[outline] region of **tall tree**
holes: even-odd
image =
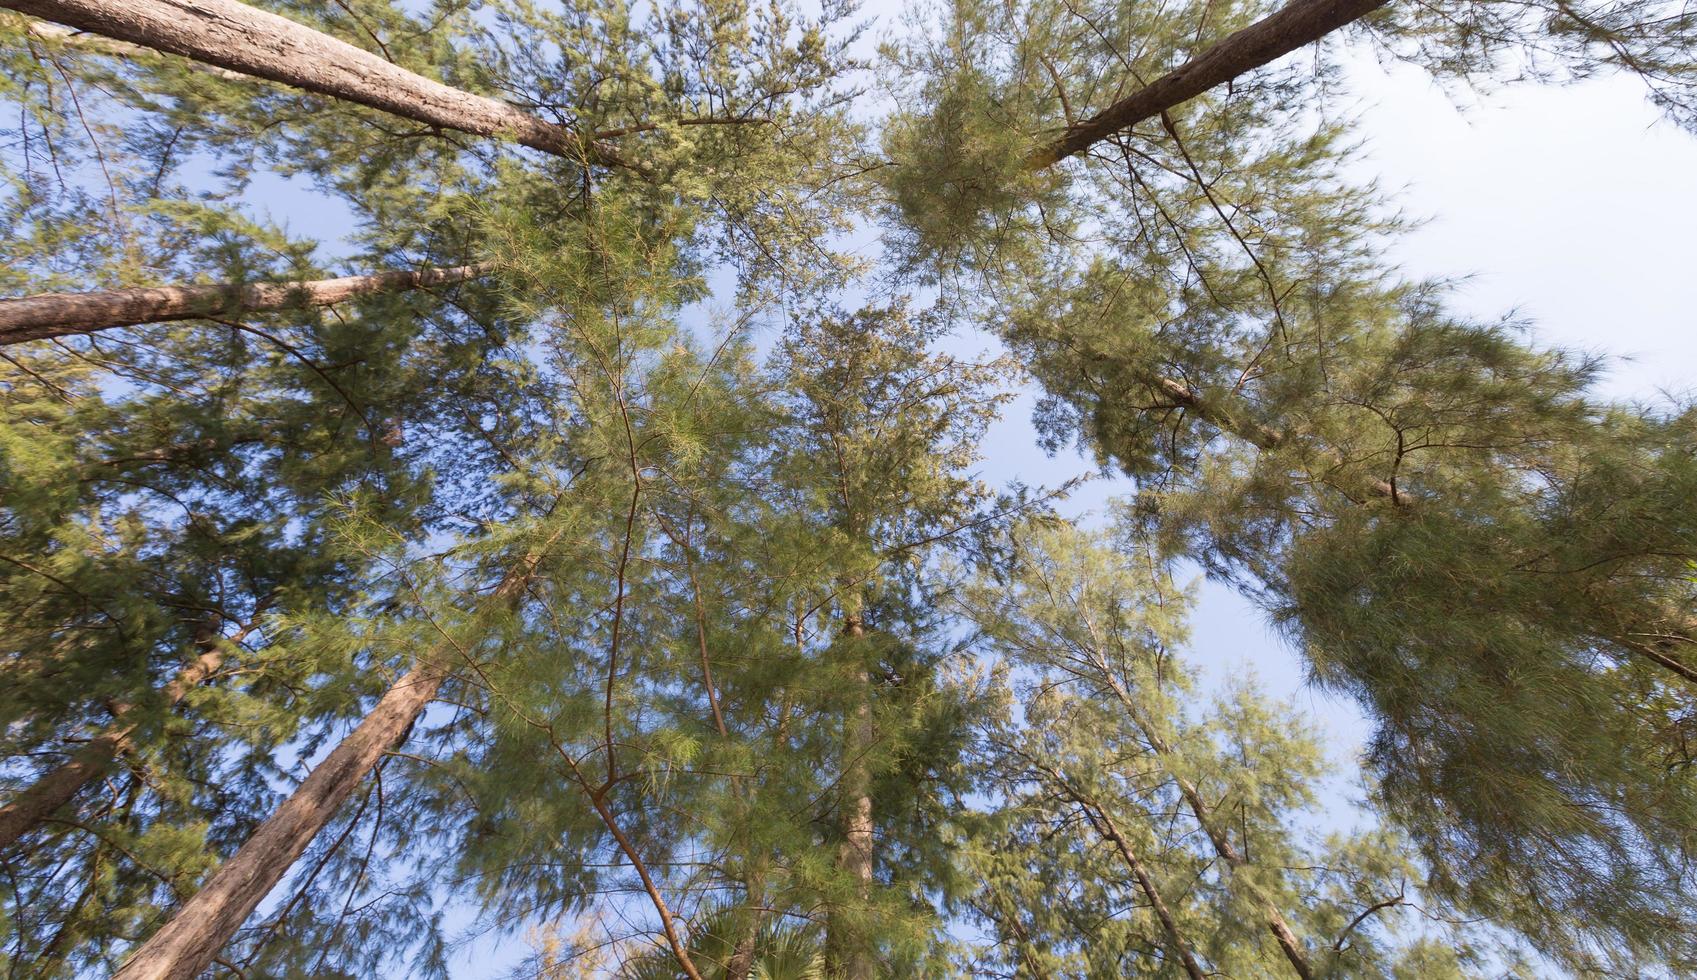
[[[962,597],[964,611],[992,660],[1013,669],[1022,723],[1001,722],[985,730],[1001,808],[983,814],[986,835],[970,853],[983,882],[967,901],[1008,946],[989,957],[1038,976],[1133,968],[1146,958],[1186,974],[1389,975],[1402,955],[1427,955],[1423,944],[1398,944],[1394,924],[1417,907],[1420,876],[1400,840],[1379,830],[1323,835],[1306,833],[1324,766],[1316,739],[1293,720],[1294,707],[1273,704],[1242,685],[1211,706],[1200,706],[1182,655],[1190,598],[1175,586],[1155,554],[1138,549],[1136,531],[1123,528],[1113,540],[1047,520],[1017,526],[999,560]],[[1454,975],[1486,935],[1459,930],[1446,937],[1459,955],[1443,970]],[[1130,893],[1142,917],[1107,928],[1118,893]],[[1074,895],[1077,908],[1051,901],[1054,894]]]
[[[1199,30],[1197,11],[1166,10],[1154,24],[1117,9],[1022,20],[974,7],[955,11],[956,31],[910,49],[923,111],[898,117],[885,140],[905,162],[887,182],[905,226],[906,253],[953,287],[983,287],[995,297],[980,307],[1050,392],[1039,416],[1052,447],[1079,438],[1104,463],[1139,481],[1150,530],[1264,604],[1304,650],[1318,677],[1360,698],[1381,731],[1371,757],[1387,801],[1439,872],[1433,888],[1538,935],[1545,950],[1587,969],[1608,960],[1685,963],[1687,930],[1663,910],[1689,906],[1690,819],[1691,783],[1678,766],[1692,690],[1692,539],[1683,517],[1660,508],[1676,496],[1691,449],[1684,406],[1655,410],[1605,403],[1589,391],[1597,362],[1528,343],[1513,324],[1472,323],[1446,311],[1441,286],[1399,283],[1376,258],[1376,235],[1397,229],[1375,192],[1336,179],[1348,130],[1295,119],[1290,104],[1323,94],[1313,73],[1277,68],[1157,114],[1147,129],[1122,132],[1102,160],[1066,173],[1025,171],[1030,140],[1102,100],[1098,69],[1184,49]],[[1443,71],[1477,68],[1538,34],[1539,25],[1515,19],[1480,49],[1455,48]],[[1624,28],[1671,66],[1691,25],[1676,15],[1661,28]],[[1631,48],[1557,44],[1576,71]],[[1609,719],[1599,737],[1553,721],[1568,712]],[[1616,937],[1599,943],[1569,928],[1583,906],[1589,925]],[[1609,854],[1573,876],[1563,853]]]
[[[928,547],[978,522],[973,505],[985,502],[985,491],[963,475],[978,454],[978,442],[998,403],[1007,396],[996,386],[1005,365],[968,363],[929,349],[941,338],[939,321],[895,307],[844,315],[828,313],[798,325],[779,349],[782,385],[792,392],[794,420],[781,466],[787,480],[798,487],[836,551],[827,601],[838,609],[834,655],[847,665],[835,792],[838,845],[837,866],[852,887],[850,901],[827,917],[827,951],[834,975],[868,979],[878,971],[876,924],[863,907],[869,902],[878,864],[873,764],[884,725],[874,721],[879,706],[872,673],[879,644],[869,634],[869,621],[890,567],[925,562]]]
[[[1411,914],[1403,876],[1438,913],[1487,917],[1577,972],[1689,972],[1696,816],[1688,748],[1696,656],[1691,412],[1608,403],[1589,389],[1597,364],[1445,312],[1441,288],[1402,283],[1375,256],[1396,225],[1375,193],[1336,178],[1353,135],[1334,115],[1335,36],[1368,39],[1443,76],[1637,74],[1674,119],[1690,123],[1693,16],[1677,5],[1549,2],[952,3],[883,54],[898,95],[886,119],[865,114],[853,6],[720,3],[442,4],[19,0],[0,13],[1,223],[0,544],[5,967],[47,976],[109,972],[131,952],[130,975],[444,972],[443,909],[467,905],[493,926],[592,912],[634,974],[687,976],[1158,973],[1453,974],[1480,966],[1476,933],[1425,923],[1426,941],[1398,942],[1388,927]],[[1243,588],[1289,632],[1318,680],[1358,697],[1372,720],[1373,802],[1420,850],[1376,829],[1321,841],[1298,832],[1325,765],[1282,707],[1247,694],[1201,709],[1173,659],[1182,605],[1160,563],[1180,556]],[[949,320],[992,326],[1048,391],[1038,416],[1051,446],[1078,438],[1137,487],[1112,545],[1040,522],[992,533],[1036,502],[1017,486],[999,499],[970,473],[1003,401],[1007,364],[950,357]],[[252,216],[279,181],[326,209],[331,241],[307,243]],[[867,262],[836,249],[878,219],[888,251]],[[935,311],[863,299],[939,285]],[[782,331],[763,369],[757,325]]]

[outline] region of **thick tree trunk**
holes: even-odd
[[[445,642],[436,645],[388,690],[364,719],[260,826],[235,855],[223,864],[191,899],[126,961],[113,980],[191,980],[202,972],[372,770],[384,753],[399,744],[447,679],[454,644]],[[507,573],[491,598],[492,606],[516,602],[540,557],[533,555]]]
[[[395,65],[379,56],[284,17],[231,0],[4,0],[3,6],[70,27],[331,97],[390,112],[428,125],[485,136],[500,136],[560,157],[623,166],[614,149],[582,140],[571,130],[494,99],[456,89]]]
[[[480,263],[456,267],[382,273],[302,282],[149,287],[95,292],[46,294],[0,300],[0,346],[46,338],[87,333],[128,326],[248,312],[264,312],[299,306],[328,306],[366,295],[395,292],[456,283],[483,276],[493,271],[493,263]]]
[[[1279,11],[1223,39],[1194,58],[1085,121],[1069,127],[1060,138],[1030,155],[1026,164],[1030,170],[1042,170],[1203,93],[1311,43],[1385,5],[1389,0],[1294,0]]]
[[[199,975],[365,778],[384,752],[396,745],[435,695],[448,675],[445,666],[427,661],[408,672],[393,685],[358,727],[327,756],[246,842],[178,912],[133,955],[115,975],[118,980],[191,980]]]
[[[843,837],[836,865],[854,880],[861,908],[849,913],[849,918],[858,920],[864,917],[864,905],[869,898],[874,868],[874,832],[870,776],[863,758],[873,739],[870,697],[870,674],[863,669],[857,674],[858,700],[845,724],[841,786],[841,830]],[[876,972],[876,960],[864,928],[846,921],[840,911],[827,921],[827,950],[833,977],[842,980],[872,980]],[[863,619],[858,612],[845,617],[844,634],[854,643],[865,636]]]
[[[148,48],[91,34],[74,31],[57,24],[38,21],[27,26],[28,35],[36,41],[61,46],[80,53],[123,58],[130,60],[167,57],[160,52]],[[229,81],[243,81],[263,84],[263,80],[208,64],[190,62],[190,69]]]
[[[136,725],[123,720],[131,710],[131,705],[119,704],[113,708],[114,720],[106,729],[83,746],[69,760],[43,775],[11,801],[0,807],[0,851],[5,850],[39,826],[61,807],[70,802],[82,787],[107,772],[113,763],[128,747]],[[166,705],[175,705],[191,690],[203,683],[220,668],[223,658],[220,637],[212,636],[199,641],[200,655],[167,684],[163,692]],[[238,643],[248,630],[244,630],[230,641]]]

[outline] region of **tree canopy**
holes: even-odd
[[[1358,133],[1337,92],[1343,50],[1363,46],[1456,85],[1635,76],[1670,126],[1697,131],[1697,10],[1673,0],[1316,0],[1159,3],[961,0],[914,8],[881,46],[854,3],[120,0],[0,1],[0,658],[0,963],[10,977],[445,976],[468,936],[530,950],[517,975],[717,978],[1686,975],[1697,971],[1697,411],[1683,401],[1624,402],[1599,393],[1600,358],[1541,344],[1534,325],[1462,315],[1446,283],[1411,280],[1384,256],[1405,225],[1381,190],[1345,177]],[[1262,608],[1318,686],[1357,702],[1372,730],[1359,759],[1250,679],[1204,683],[1187,626],[1199,574],[1230,585]],[[1106,513],[1080,513],[1066,479],[993,484],[982,468],[1008,448],[998,423],[1028,388],[1043,449],[1079,448],[1124,490]]]

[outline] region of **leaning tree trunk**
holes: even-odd
[[[105,774],[119,756],[129,748],[136,725],[123,719],[134,709],[126,703],[113,708],[114,720],[103,732],[91,739],[66,762],[44,774],[0,809],[0,851],[9,848],[23,836],[36,829],[91,781]],[[214,674],[222,664],[223,652],[218,642],[221,637],[209,637],[198,642],[201,652],[194,662],[182,670],[164,689],[165,703],[172,706]],[[229,642],[238,642],[248,630],[244,630]]]
[[[1082,807],[1087,820],[1099,834],[1113,844],[1144,894],[1186,973],[1193,980],[1205,980],[1206,976],[1195,959],[1191,945],[1179,927],[1176,919],[1164,900],[1150,873],[1105,809],[1069,789],[1067,794]]]
[[[856,673],[857,699],[846,722],[842,751],[840,826],[843,838],[837,859],[837,867],[854,881],[860,907],[844,915],[843,909],[834,910],[827,923],[827,949],[833,977],[842,980],[871,980],[876,974],[876,963],[864,925],[865,905],[869,899],[874,867],[874,831],[869,773],[864,757],[873,740],[869,672],[863,668]],[[844,635],[857,644],[865,635],[863,618],[858,612],[845,616]]]
[[[1105,665],[1099,665],[1111,690],[1175,784],[1217,855],[1233,877],[1249,862],[1212,818],[1211,811],[1194,785],[1169,765],[1175,753],[1171,745],[1137,707],[1124,687],[1106,670]],[[1299,940],[1276,904],[1251,883],[1251,890],[1262,904],[1267,926],[1289,964],[1301,980],[1311,980],[1315,975]]]
[[[268,312],[296,306],[329,306],[362,296],[452,284],[490,274],[495,264],[487,262],[454,267],[404,271],[299,282],[149,287],[82,293],[55,293],[0,300],[0,346],[53,337],[81,334],[122,327],[249,312]]]
[[[1081,152],[1142,121],[1150,119],[1205,92],[1313,42],[1385,5],[1389,0],[1295,0],[1277,12],[1230,35],[1193,58],[1087,120],[1068,127],[1061,137],[1032,154],[1027,160],[1028,169],[1041,170]]]
[[[615,149],[580,139],[571,129],[542,119],[496,99],[459,90],[396,65],[379,56],[287,18],[231,0],[4,0],[3,6],[56,23],[338,99],[390,112],[428,125],[485,136],[500,136],[559,157],[624,166]]]
[[[279,881],[371,771],[383,754],[401,742],[450,674],[449,659],[457,648],[446,640],[436,645],[388,690],[352,733],[343,739],[239,849],[172,918],[126,961],[113,980],[191,980],[206,969],[240,926]],[[532,554],[505,575],[486,608],[517,601],[540,557]]]

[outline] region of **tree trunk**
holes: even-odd
[[[432,126],[485,136],[501,136],[560,157],[624,166],[615,149],[581,140],[571,129],[542,119],[496,99],[462,91],[402,68],[372,53],[284,17],[231,0],[4,0],[2,6],[70,27],[331,97],[390,112]]]
[[[874,871],[874,831],[869,774],[863,757],[873,740],[870,697],[870,673],[863,668],[857,673],[858,700],[846,722],[841,781],[841,830],[843,837],[836,865],[854,880],[861,907],[847,917],[856,920],[864,916]],[[828,958],[833,966],[831,976],[840,980],[872,980],[876,972],[876,961],[863,925],[846,921],[839,910],[827,922]],[[864,621],[858,612],[845,616],[844,634],[855,644],[865,636]]]
[[[487,262],[456,267],[382,273],[302,282],[149,287],[84,293],[45,294],[0,300],[0,346],[53,337],[81,334],[122,327],[247,312],[268,312],[296,306],[329,306],[360,296],[395,292],[456,283],[493,272],[494,264]]]
[[[204,970],[236,931],[360,784],[385,751],[397,744],[435,695],[448,674],[444,666],[427,661],[415,667],[393,685],[358,727],[329,754],[243,845],[174,916],[130,957],[114,977],[124,980],[191,980]]]
[[[1190,946],[1148,872],[1106,811],[1074,793],[1068,792],[1084,809],[1086,817],[1099,833],[1113,844],[1144,893],[1186,972],[1192,980],[1205,980],[1206,976],[1195,959]]]
[[[28,35],[38,42],[57,45],[85,54],[123,58],[131,60],[166,57],[161,52],[148,48],[91,34],[74,31],[60,25],[41,21],[29,23],[26,29]],[[191,70],[227,80],[263,83],[262,79],[199,62],[189,62]]]
[[[1139,377],[1140,381],[1221,431],[1242,439],[1262,450],[1272,450],[1285,443],[1285,434],[1243,417],[1248,413],[1233,402],[1240,400],[1233,396],[1222,404],[1220,400],[1207,398],[1182,382],[1158,374],[1150,373]],[[1360,494],[1385,498],[1397,505],[1408,505],[1408,499],[1399,495],[1392,483],[1374,478],[1368,478],[1355,485],[1347,487],[1332,484],[1348,495]],[[1334,453],[1331,457],[1341,465],[1343,458]]]
[[[1173,755],[1171,745],[1144,718],[1118,680],[1107,673],[1104,666],[1103,670],[1110,687],[1173,781],[1229,874],[1235,876],[1238,869],[1248,862],[1231,841],[1227,834],[1218,829],[1199,792],[1191,782],[1166,765]],[[1286,959],[1301,980],[1312,980],[1314,973],[1299,940],[1277,906],[1252,885],[1251,891],[1262,903],[1268,926]]]
[[[1223,39],[1189,61],[1083,122],[1070,126],[1060,138],[1033,153],[1026,162],[1029,170],[1042,170],[1203,93],[1311,43],[1385,5],[1389,0],[1294,0],[1279,11]]]
[[[1169,742],[1148,722],[1119,681],[1113,676],[1104,663],[1095,665],[1133,723],[1148,743],[1168,775],[1179,789],[1187,805],[1217,854],[1232,874],[1248,862],[1230,840],[1229,835],[1219,830],[1199,792],[1189,780],[1166,765],[1174,753]],[[1312,978],[1313,972],[1297,939],[1279,909],[1256,890],[1256,895],[1262,902],[1268,918],[1268,926],[1294,970],[1304,980]]]
[[[1247,861],[1224,834],[1218,830],[1194,786],[1182,777],[1169,770],[1196,819],[1230,873],[1234,875]],[[1311,980],[1315,975],[1298,938],[1276,905],[1252,886],[1251,890],[1262,903],[1268,928],[1295,973],[1303,980]],[[1164,745],[1156,751],[1163,754],[1166,750]]]
[[[138,948],[115,975],[113,980],[192,980],[202,972],[363,781],[384,753],[400,743],[450,674],[448,659],[457,648],[446,640],[427,652],[408,673],[395,682],[360,723],[259,827],[247,841],[163,927]],[[490,605],[516,602],[540,557],[533,554],[507,573],[493,594]]]
[[[763,870],[756,870],[747,875],[746,894],[747,921],[743,923],[725,967],[724,980],[748,980],[753,971],[761,932],[764,927],[767,915],[764,908],[766,901]],[[739,799],[743,796],[739,790]]]
[[[122,721],[133,706],[118,703],[113,709],[114,721],[64,763],[40,777],[11,801],[0,807],[0,852],[9,848],[71,800],[83,786],[107,772],[115,760],[130,747],[130,738],[137,725]],[[197,641],[202,653],[168,683],[163,692],[167,705],[175,706],[191,690],[207,680],[222,664],[223,652],[217,635]],[[238,643],[251,627],[247,627],[230,641]]]

